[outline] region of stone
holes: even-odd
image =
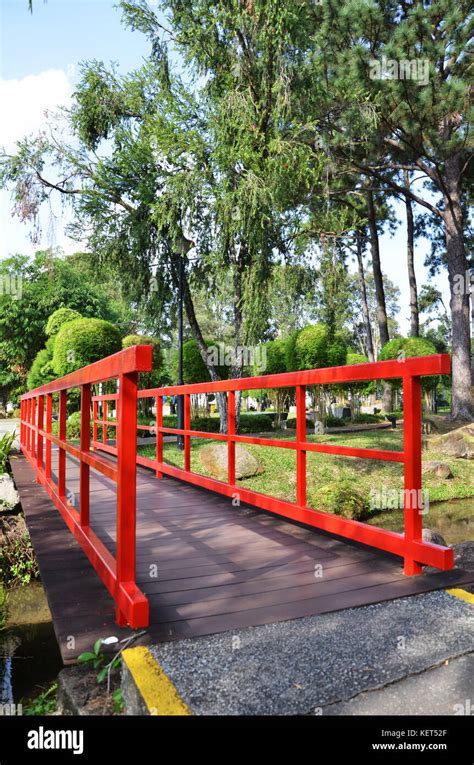
[[[422,541],[428,543],[439,545],[446,547],[448,547],[446,542],[440,533],[431,529],[427,528],[423,528],[422,533]]]
[[[423,474],[431,474],[437,477],[444,479],[449,479],[453,478],[453,474],[449,465],[446,463],[439,461],[429,461],[423,465]]]
[[[455,567],[459,567],[469,571],[474,571],[474,541],[465,541],[453,545]]]
[[[227,481],[227,444],[217,443],[206,445],[200,449],[199,455],[203,468],[209,472],[214,477],[220,480]],[[253,476],[264,472],[264,468],[258,459],[246,449],[239,444],[236,444],[235,455],[235,459],[236,479],[240,479]]]
[[[12,478],[7,472],[0,475],[0,511],[14,512],[19,510],[20,506],[20,499]]]
[[[431,441],[430,445],[431,449],[455,458],[474,459],[474,424],[469,424],[456,429],[446,434],[434,437]]]

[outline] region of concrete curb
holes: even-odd
[[[122,651],[122,690],[127,715],[180,716],[187,716],[193,713],[181,698],[175,686],[163,670],[159,663],[145,646],[139,646]]]

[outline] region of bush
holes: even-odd
[[[60,329],[55,339],[53,359],[53,369],[58,376],[62,376],[119,351],[122,347],[122,342],[119,330],[112,324],[104,320],[88,318],[81,318],[69,322]]]
[[[287,428],[290,429],[296,429],[296,418],[288,418],[286,422]],[[310,419],[306,418],[306,426],[311,428],[314,427],[314,422]]]
[[[385,420],[385,416],[366,413],[361,413],[354,418],[351,422],[355,424],[373,424],[381,422]]]
[[[139,389],[145,389],[157,387],[163,384],[162,376],[163,368],[163,357],[160,342],[158,338],[134,334],[126,336],[122,341],[123,349],[137,345],[152,345],[152,372],[143,372],[139,374]]]
[[[264,414],[240,414],[240,425],[239,432],[242,434],[256,432],[269,432],[273,430],[272,422],[272,418],[267,416]]]
[[[273,430],[271,418],[263,414],[241,414],[239,431],[241,434],[257,432],[269,432]],[[206,432],[219,432],[220,422],[219,418],[215,417],[196,417],[191,420],[191,429]],[[163,415],[163,427],[177,428],[177,417],[172,415]]]
[[[356,489],[354,488],[353,483],[345,479],[341,479],[337,483],[324,485],[318,489],[318,496],[322,501],[325,510],[334,514],[353,520],[362,520],[368,516],[369,512],[369,507],[367,499]]]
[[[340,335],[331,336],[326,325],[320,323],[307,326],[291,336],[285,346],[285,357],[288,370],[293,371],[344,365],[346,361],[347,349],[346,343]]]
[[[46,325],[45,332],[50,337],[57,335],[57,334],[64,324],[74,320],[82,318],[81,314],[73,309],[65,307],[58,309],[50,315]]]
[[[56,376],[53,369],[52,354],[49,348],[44,348],[38,352],[29,371],[27,379],[27,385],[29,390],[32,390],[47,383],[55,378]]]
[[[337,427],[344,426],[346,425],[346,421],[344,418],[331,415],[327,415],[326,417],[326,421],[325,423],[327,427]]]
[[[404,358],[420,356],[425,356],[432,355],[437,353],[435,346],[429,340],[419,337],[397,337],[387,343],[383,346],[379,356],[379,360],[399,359],[401,363]],[[438,383],[440,378],[437,376],[428,376],[422,378],[422,386],[423,390],[429,390],[434,388]],[[402,382],[398,379],[388,381],[398,389]]]

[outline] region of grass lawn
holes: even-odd
[[[307,453],[307,501],[309,507],[322,510],[331,510],[325,503],[322,489],[343,484],[353,486],[368,502],[371,490],[390,492],[403,489],[403,464],[384,461],[316,453]],[[445,480],[429,475],[423,476],[423,489],[429,491],[429,523],[425,515],[424,525],[434,528],[447,519],[445,506],[440,505],[437,513],[435,503],[455,499],[474,497],[474,487],[472,479],[472,462],[462,459],[452,459],[428,448],[423,454],[423,461],[439,460],[449,464],[454,475],[453,479]],[[265,470],[263,474],[238,481],[242,486],[294,502],[296,489],[295,453],[291,450],[245,444],[244,446],[260,460]],[[308,436],[308,440],[322,443],[401,451],[403,447],[403,431],[390,429],[320,436]],[[401,511],[390,509],[385,511],[371,511],[367,522],[395,530],[403,529],[403,515]],[[191,470],[204,475],[211,475],[204,470],[199,458],[199,450],[211,439],[191,439]],[[183,468],[183,453],[172,443],[164,445],[164,458],[167,463]],[[474,513],[474,503],[464,503],[458,520],[454,504],[451,516],[453,523],[464,518],[468,524]],[[153,457],[155,452],[154,446],[141,446],[138,452]],[[274,435],[274,437],[293,440],[295,435]]]

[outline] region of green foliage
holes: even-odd
[[[16,431],[10,432],[12,433],[7,432],[0,437],[0,475],[6,472],[6,467],[9,453],[16,437]]]
[[[33,580],[39,579],[39,570],[30,537],[28,533],[20,529],[17,534],[16,530],[9,538],[7,542],[3,544],[0,550],[0,576],[3,581],[9,585],[27,585]]]
[[[307,326],[292,335],[286,345],[286,363],[289,371],[295,371],[341,365],[345,364],[347,351],[345,340],[339,334],[331,335],[327,326],[322,324]]]
[[[326,415],[325,420],[325,425],[328,427],[338,427],[345,426],[346,422],[344,418],[331,415]]]
[[[27,377],[27,384],[28,390],[32,390],[47,383],[52,380],[57,376],[54,372],[53,367],[53,361],[52,354],[49,348],[44,348],[38,352],[33,362]]]
[[[288,429],[296,429],[296,425],[297,421],[296,418],[288,418],[286,421],[286,425]],[[306,419],[306,427],[309,428],[313,428],[314,430],[314,422],[310,419]]]
[[[185,384],[189,384],[209,381],[210,377],[209,373],[200,351],[197,341],[193,339],[186,341],[183,345],[183,378]],[[224,364],[217,364],[217,370],[222,380],[229,376],[229,367]],[[208,349],[219,348],[220,344],[208,339],[205,341]],[[178,360],[177,351],[174,356],[173,366],[175,377],[177,380]]]
[[[57,335],[62,326],[70,321],[84,317],[79,312],[73,309],[65,307],[61,307],[49,316],[45,329],[46,334],[50,337]]]
[[[240,418],[239,433],[243,434],[247,433],[264,432],[269,432],[273,430],[272,422],[272,418],[263,414],[253,414],[241,413]],[[191,429],[206,432],[219,432],[219,418],[215,417],[194,417],[191,421]],[[177,427],[177,416],[168,415],[163,418],[164,427]]]
[[[111,323],[98,319],[82,318],[66,323],[59,331],[56,337],[53,358],[53,367],[56,375],[61,376],[80,368],[119,351],[122,346],[120,331]]]
[[[7,615],[7,591],[0,581],[0,633],[4,629],[6,621]]]
[[[421,356],[428,356],[438,353],[435,347],[430,341],[425,338],[419,337],[397,337],[385,344],[381,350],[379,357],[380,360],[398,359],[401,365],[405,358]],[[424,390],[429,390],[435,388],[439,381],[439,376],[429,376],[422,378],[422,386]],[[399,388],[401,384],[400,380],[394,380],[393,385]]]
[[[57,710],[57,699],[58,683],[54,682],[49,688],[41,693],[33,699],[23,704],[23,711],[25,715],[32,716],[52,715]]]
[[[354,418],[351,422],[355,424],[376,424],[385,421],[385,417],[381,415],[376,415],[368,413],[360,413],[354,417]]]
[[[101,651],[104,641],[103,639],[98,639],[95,643],[92,651],[84,652],[78,656],[78,661],[82,663],[90,665],[95,670],[99,670],[97,677],[97,682],[99,683],[103,682],[109,672],[120,668],[121,664],[121,656],[115,656],[111,661],[105,653]]]
[[[123,348],[130,347],[136,345],[152,345],[152,371],[149,373],[139,373],[139,388],[146,389],[156,387],[166,384],[167,380],[163,380],[164,375],[166,374],[163,368],[164,361],[160,341],[158,338],[134,334],[123,337],[122,344]]]
[[[367,517],[369,509],[368,499],[357,489],[352,481],[343,478],[338,482],[321,486],[319,492],[320,499],[325,511],[333,513],[352,520],[362,520]]]

